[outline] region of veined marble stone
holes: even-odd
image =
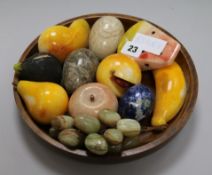
[[[63,68],[62,83],[65,88],[70,95],[75,89],[84,84],[89,82],[93,82],[95,80],[95,76],[97,68],[99,62],[99,58],[90,50],[85,48],[82,48],[72,52],[67,58],[65,61]]]

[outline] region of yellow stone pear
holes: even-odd
[[[17,90],[20,95],[25,103],[29,113],[30,113],[33,119],[42,124],[49,124],[52,119],[59,115],[61,115],[65,113],[67,109],[68,101],[68,96],[65,90],[59,85],[55,83],[45,82],[40,82],[26,81],[23,80],[19,81],[17,86]]]
[[[88,43],[89,35],[90,31],[90,27],[88,23],[85,19],[77,19],[72,22],[70,26],[68,27],[61,25],[57,25],[46,28],[40,35],[38,41],[38,48],[39,52],[44,53],[48,53],[55,56],[57,58],[62,62],[64,62],[68,55],[73,51],[77,49],[87,47]]]

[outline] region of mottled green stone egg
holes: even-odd
[[[72,52],[67,58],[64,63],[63,70],[62,79],[62,83],[65,88],[70,95],[75,89],[76,89],[80,86],[86,83],[92,82],[94,81],[97,68],[99,61],[98,57],[90,50],[85,48],[81,48]]]

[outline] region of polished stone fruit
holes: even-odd
[[[181,108],[184,102],[186,95],[187,87],[186,83],[186,79],[182,69],[181,69],[180,65],[175,62],[172,65],[156,70],[153,71],[156,87],[156,96],[155,105],[152,118],[150,123],[154,126],[166,125],[168,122],[174,118]]]
[[[70,29],[64,26],[56,25],[58,26],[53,26],[46,29],[42,32],[38,40],[38,46],[39,52],[44,53],[49,53],[53,55],[58,58],[61,62],[63,62],[69,53],[73,50],[71,44],[72,41],[71,40],[72,36],[71,35]]]
[[[65,88],[70,95],[75,89],[76,89],[80,86],[86,83],[94,81],[97,68],[99,62],[98,59],[94,53],[90,50],[85,48],[81,48],[74,51],[69,55],[68,56],[64,63],[62,77],[62,83]]]
[[[117,48],[119,40],[124,33],[124,29],[123,25],[119,19],[115,17],[111,16],[103,16],[96,21],[92,27],[91,30],[89,38],[89,48],[93,51],[94,51],[97,56],[103,59],[105,57],[115,52]]]
[[[117,129],[122,132],[124,136],[129,137],[134,137],[139,135],[141,130],[141,127],[138,121],[134,119],[122,119],[118,121],[117,124]]]
[[[151,89],[144,85],[138,84],[140,85],[137,85],[130,87],[120,100],[119,104],[119,108],[118,111],[121,116],[125,118],[131,118],[140,121],[145,118],[150,117],[152,113],[154,100],[154,95]]]
[[[72,95],[69,101],[68,109],[71,116],[75,117],[82,114],[89,115],[94,117],[98,117],[98,114],[100,110],[105,109],[109,109],[115,111],[117,111],[118,106],[118,102],[116,97],[112,91],[106,86],[102,84],[98,83],[88,83],[83,85],[76,89]]]
[[[86,115],[78,115],[80,116],[76,116],[74,122],[75,127],[79,129],[81,131],[87,134],[93,133],[97,133],[100,130],[101,124],[97,118],[95,117],[90,116]]]
[[[38,40],[38,46],[39,52],[45,53],[49,53],[53,55],[58,58],[61,62],[64,62],[68,54],[74,50],[79,48],[86,47],[88,43],[88,37],[90,32],[90,28],[88,22],[83,19],[77,19],[68,27],[60,25],[53,26],[46,29],[42,32]]]
[[[75,20],[70,24],[69,28],[71,32],[72,38],[72,44],[71,42],[73,50],[81,48],[84,48],[88,46],[89,37],[90,31],[90,27],[88,23],[85,19],[80,18]]]
[[[61,83],[62,71],[62,66],[59,60],[53,56],[48,54],[42,53],[37,53],[27,58],[22,62],[20,62],[14,65],[15,72],[18,74],[19,80],[24,80],[44,82],[44,81],[49,82]]]
[[[108,142],[109,143],[113,145],[117,145],[121,143],[122,143],[124,137],[121,131],[117,129],[113,128],[111,128],[107,129],[104,133],[104,136],[105,138]]]
[[[138,22],[128,29],[128,31],[124,34],[119,43],[118,48],[118,53],[121,53],[124,46],[128,41],[134,41],[135,39],[136,34],[141,34],[150,37],[160,39],[166,42],[167,42],[164,49],[162,50],[160,54],[154,54],[149,51],[147,51],[143,50],[140,54],[136,59],[136,60],[142,68],[142,70],[148,70],[160,68],[168,65],[172,64],[174,60],[179,52],[181,47],[180,43],[178,42],[173,38],[155,26],[146,21],[143,20]],[[158,44],[156,44],[151,41],[149,45],[149,47],[153,46]],[[141,42],[140,42],[140,44],[145,44]],[[146,44],[149,42],[145,43]]]
[[[107,85],[118,97],[122,96],[127,89],[131,86],[135,84],[139,84],[141,82],[142,74],[141,70],[138,64],[132,58],[122,54],[114,54],[105,58],[99,65],[97,69],[96,78],[98,82]]]
[[[71,116],[65,115],[60,115],[56,117],[51,121],[51,125],[53,129],[54,128],[57,130],[62,130],[70,128],[72,128],[74,124],[74,120]]]
[[[33,119],[42,124],[50,124],[50,123],[53,119],[59,115],[63,115],[66,112],[68,103],[68,96],[65,90],[59,85],[55,83],[45,82],[35,82],[22,80],[18,82],[17,89],[18,92],[22,98],[26,105],[27,109],[31,115]]]
[[[139,135],[134,137],[129,137],[125,138],[123,143],[122,146],[124,150],[130,149],[133,148],[140,146],[142,142],[141,143],[140,136]]]
[[[67,129],[65,129],[60,132],[58,136],[58,140],[63,144],[69,147],[74,148],[78,146],[82,143],[83,137],[82,132],[81,134],[78,130],[71,128]]]
[[[61,130],[56,129],[52,127],[48,129],[50,130],[49,131],[48,134],[53,138],[57,139],[58,135]]]
[[[104,109],[102,110],[98,113],[98,117],[101,122],[107,126],[111,127],[115,127],[117,123],[121,118],[121,116],[116,112],[108,109]]]
[[[104,137],[98,134],[94,133],[91,133],[93,134],[89,134],[86,138],[85,141],[85,145],[88,150],[94,154],[101,155],[105,155],[108,151],[108,144],[104,138]]]

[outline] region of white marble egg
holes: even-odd
[[[122,23],[118,18],[111,16],[103,16],[96,21],[92,27],[91,30],[89,38],[89,48],[101,59],[102,59],[111,54],[115,52],[117,49],[118,44],[120,39],[124,33],[124,27]]]

